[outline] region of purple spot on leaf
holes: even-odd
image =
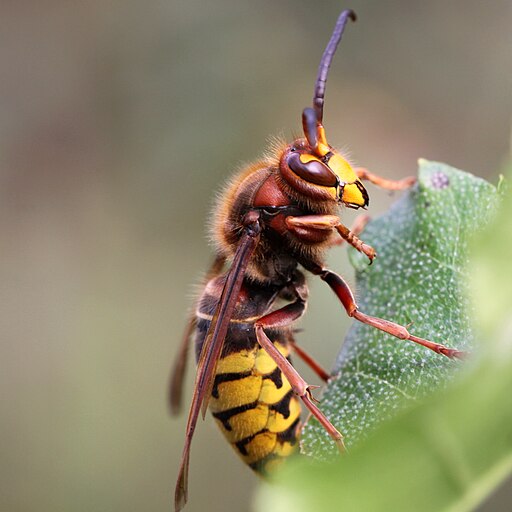
[[[438,171],[431,176],[431,182],[432,188],[437,189],[442,189],[447,187],[451,184],[447,175],[440,171]]]

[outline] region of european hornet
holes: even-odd
[[[342,452],[345,448],[342,435],[317,407],[309,385],[292,366],[289,355],[292,350],[326,382],[331,376],[296,344],[293,335],[293,324],[305,313],[308,291],[304,274],[300,267],[325,281],[335,294],[349,316],[398,338],[414,342],[450,358],[461,357],[461,352],[410,334],[406,328],[391,321],[367,315],[359,310],[352,292],[341,276],[324,266],[324,252],[331,247],[345,241],[367,256],[371,263],[376,255],[374,249],[358,238],[363,222],[351,230],[339,220],[340,207],[367,209],[369,197],[361,179],[390,190],[400,190],[410,187],[416,180],[411,177],[398,181],[386,180],[361,168],[353,168],[346,158],[328,143],[322,122],[326,80],[333,57],[349,19],[356,21],[354,11],[345,10],[340,15],[320,63],[314,91],[313,106],[303,109],[302,120],[304,138],[273,146],[271,153],[238,173],[224,191],[216,208],[212,232],[215,243],[215,260],[210,270],[194,316],[189,321],[172,375],[170,395],[172,411],[179,410],[186,355],[193,336],[198,364],[194,391],[187,424],[185,442],[175,493],[175,510],[181,510],[186,503],[190,447],[199,414],[205,415],[208,406],[227,440],[250,467],[263,475],[295,450],[300,429],[300,400],[321,424]]]

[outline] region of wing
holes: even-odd
[[[186,328],[180,344],[180,348],[174,363],[170,378],[169,393],[169,402],[171,413],[176,414],[180,411],[181,407],[183,391],[183,385],[186,367],[186,363],[192,335],[196,326],[196,322],[195,311],[192,311],[188,318]],[[221,273],[225,263],[225,256],[217,256],[208,271],[203,280],[204,285],[213,278],[217,276]]]
[[[175,415],[179,413],[181,408],[183,392],[183,384],[185,375],[187,359],[192,334],[196,326],[196,318],[194,313],[191,313],[187,321],[187,324],[180,345],[179,351],[176,357],[171,374],[169,389],[169,403],[171,414]]]
[[[248,212],[246,219],[252,213],[251,223],[245,227],[245,231],[241,238],[228,273],[224,287],[205,339],[199,360],[193,396],[186,428],[186,437],[175,492],[175,511],[181,510],[187,501],[188,473],[190,450],[191,443],[200,411],[203,410],[203,418],[206,409],[213,385],[217,363],[220,356],[229,324],[233,314],[249,261],[259,241],[260,228],[257,222],[258,217],[257,212]]]

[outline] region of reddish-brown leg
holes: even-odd
[[[438,343],[433,342],[410,334],[406,328],[394,322],[364,314],[358,308],[353,295],[349,287],[341,277],[335,273],[319,266],[315,266],[310,264],[306,268],[323,279],[327,283],[337,296],[345,308],[348,315],[366,324],[374,327],[400,339],[411,341],[450,358],[457,358],[462,359],[466,354],[465,352],[450,348]]]
[[[358,237],[345,226],[340,223],[336,227],[336,229],[342,238],[359,251],[366,255],[369,259],[371,264],[376,256],[376,251],[370,246],[361,241]]]
[[[416,177],[411,176],[400,180],[391,180],[383,178],[377,175],[370,172],[365,168],[355,168],[354,170],[358,177],[362,180],[366,180],[382,188],[393,191],[398,190],[403,190],[409,188],[416,183],[417,180]]]
[[[376,255],[375,249],[361,241],[350,229],[343,225],[338,217],[333,215],[306,215],[304,216],[288,216],[285,221],[287,228],[300,239],[305,236],[306,232],[309,236],[316,231],[326,231],[335,229],[344,240],[368,257],[371,263]]]
[[[357,237],[359,237],[366,225],[370,221],[370,216],[364,214],[358,216],[350,228],[350,232]],[[342,245],[346,240],[340,237],[333,240],[332,246]]]
[[[290,337],[289,341],[290,345],[293,350],[299,357],[319,378],[325,382],[329,380],[331,376],[313,357],[296,344],[295,340]]]
[[[298,299],[296,301],[259,319],[255,324],[255,330],[258,341],[260,345],[276,363],[279,368],[288,380],[295,394],[299,396],[309,410],[317,419],[335,442],[341,452],[345,451],[342,435],[329,421],[315,404],[311,391],[315,387],[308,384],[291,364],[277,349],[265,333],[265,328],[273,328],[284,327],[289,325],[303,314],[305,307],[304,300]]]

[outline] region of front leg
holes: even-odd
[[[375,250],[370,246],[358,238],[355,233],[341,223],[340,219],[334,215],[306,215],[304,216],[290,216],[286,217],[285,222],[287,227],[290,232],[300,239],[306,238],[310,239],[315,232],[320,234],[323,232],[336,230],[343,240],[344,240],[369,258],[371,263],[376,256]]]
[[[366,226],[370,219],[370,215],[362,214],[357,217],[354,222],[349,229],[351,233],[357,237],[360,235]],[[346,240],[342,238],[338,238],[333,241],[332,245],[337,246],[342,245]]]
[[[407,177],[400,180],[391,180],[384,178],[372,173],[365,168],[355,168],[354,170],[359,179],[363,180],[367,180],[375,185],[390,191],[403,190],[409,188],[415,184],[417,180],[416,177],[412,176]]]

